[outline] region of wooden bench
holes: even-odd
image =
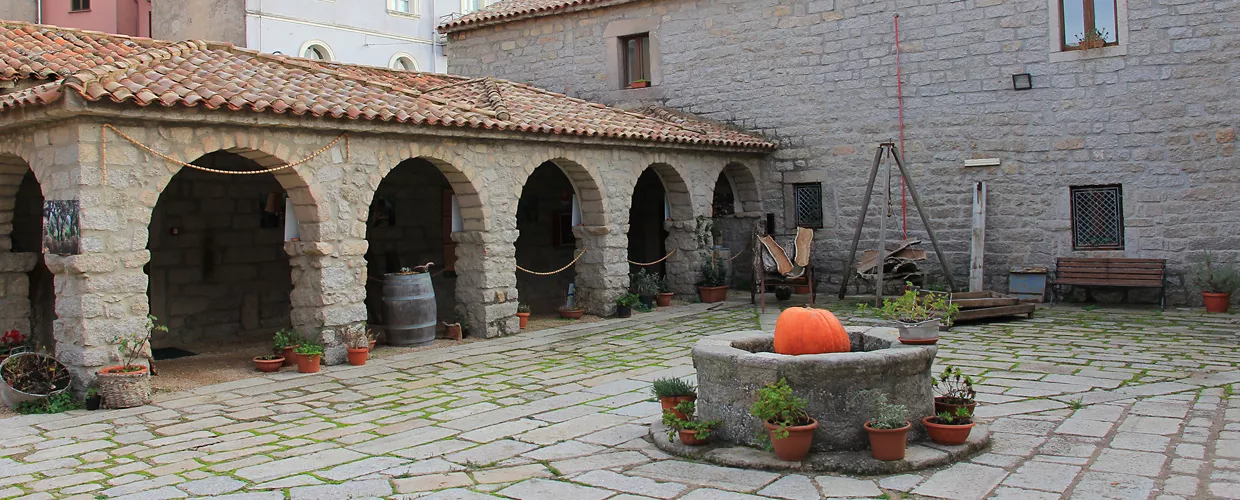
[[[1075,258],[1059,257],[1057,261],[1055,277],[1052,283],[1052,302],[1056,301],[1062,286],[1138,288],[1160,288],[1160,308],[1165,308],[1166,297],[1165,282],[1166,259],[1096,258]]]

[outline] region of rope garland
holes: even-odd
[[[726,262],[731,262],[735,260],[746,253],[748,250],[748,248],[742,248],[737,254],[723,261]]]
[[[279,166],[255,171],[235,171],[215,169],[187,163],[156,151],[152,148],[138,141],[110,124],[104,124],[101,129],[101,163],[103,184],[107,186],[107,148],[106,131],[110,130],[150,154],[156,156],[176,165],[213,173],[232,175],[254,175],[270,173],[289,168],[295,167],[309,161],[330,149],[343,139],[345,140],[345,162],[350,161],[350,145],[348,133],[343,133],[328,144],[305,158]]]
[[[525,269],[520,266],[515,266],[517,270],[538,276],[548,276],[560,273],[570,268],[585,254],[588,249],[583,248],[581,252],[569,263],[565,266],[555,271],[547,272],[536,272]]]
[[[655,265],[664,261],[671,257],[678,250],[674,249],[663,257],[655,261],[647,263],[642,263],[636,262],[632,260],[627,260],[628,263],[634,265],[643,267],[648,266]]]

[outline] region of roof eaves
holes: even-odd
[[[437,31],[445,34],[466,31],[526,19],[556,15],[617,5],[633,2],[637,0],[566,0],[552,5],[527,8],[523,8],[508,12],[503,11],[501,2],[481,10],[442,24],[436,27]]]

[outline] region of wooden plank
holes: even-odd
[[[985,318],[1027,314],[1032,312],[1037,308],[1032,304],[1017,304],[1017,305],[976,309],[959,312],[954,319],[955,322],[973,320]]]
[[[1129,268],[1161,269],[1165,268],[1165,263],[1125,262],[1088,262],[1058,261],[1056,267],[1070,267]]]
[[[1164,286],[1162,280],[1098,280],[1094,279],[1086,280],[1061,280],[1057,279],[1053,283],[1059,285],[1092,286],[1134,287],[1146,287],[1161,288]]]
[[[957,299],[953,298],[952,303],[958,305],[962,310],[969,309],[1014,305],[1019,303],[1019,299],[1014,297],[995,297],[993,298]]]
[[[984,284],[984,254],[986,198],[986,185],[984,181],[980,181],[975,184],[973,191],[972,232],[969,286],[969,291],[982,291]]]
[[[1104,263],[1146,263],[1165,264],[1166,260],[1164,259],[1150,259],[1128,258],[1093,258],[1071,257],[1058,257],[1056,260],[1066,262],[1081,262]]]
[[[1068,271],[1057,273],[1057,278],[1061,279],[1078,278],[1122,279],[1161,279],[1165,273],[1159,272],[1142,272],[1138,273],[1126,272],[1083,271],[1082,271]]]
[[[952,293],[950,296],[953,301],[964,299],[974,299],[994,297],[998,296],[995,292],[988,290],[982,290],[980,291],[960,292]]]
[[[1150,264],[1123,265],[1113,264],[1079,264],[1061,264],[1057,266],[1057,270],[1070,269],[1102,269],[1125,270],[1145,270],[1160,271],[1166,268],[1160,265]]]

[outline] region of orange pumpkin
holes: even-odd
[[[802,307],[791,307],[782,312],[777,321],[774,336],[774,349],[776,353],[791,355],[814,354],[837,352],[849,352],[851,348],[850,339],[842,324],[829,310]]]

